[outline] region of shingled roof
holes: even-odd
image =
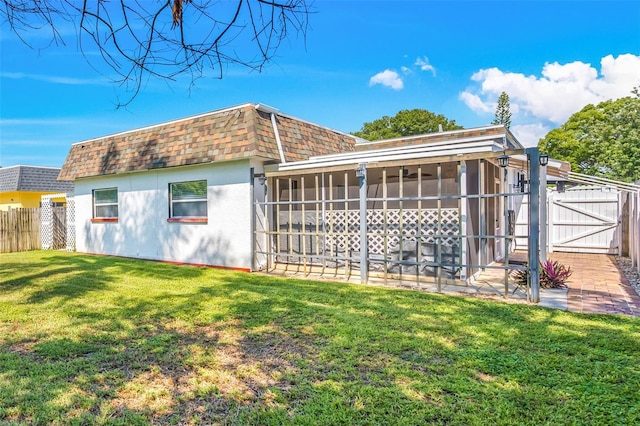
[[[367,151],[418,145],[444,142],[476,139],[480,138],[487,139],[494,138],[498,141],[503,141],[507,143],[510,149],[518,149],[523,148],[511,132],[502,125],[495,125],[484,127],[431,133],[422,135],[408,136],[386,140],[370,141],[360,140],[355,147],[355,151]]]
[[[61,172],[60,179],[71,180],[87,177],[116,174],[162,168],[250,158],[280,161],[280,154],[271,118],[274,113],[285,162],[307,160],[310,156],[353,151],[356,143],[355,137],[282,114],[273,109],[255,104],[245,104],[239,106],[78,143],[72,146]]]
[[[0,192],[26,191],[35,192],[72,192],[74,187],[73,183],[68,181],[61,181],[57,180],[61,169],[47,167],[17,165],[0,169]]]

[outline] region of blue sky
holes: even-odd
[[[213,78],[198,79],[194,88],[187,77],[170,83],[147,79],[139,95],[125,108],[116,109],[115,103],[129,94],[109,81],[109,73],[95,71],[80,54],[72,28],[61,27],[67,45],[33,49],[26,46],[2,24],[0,44],[0,167],[22,164],[61,167],[72,143],[248,102],[265,103],[294,116],[345,132],[359,131],[363,123],[406,109],[420,108],[441,114],[468,128],[490,124],[498,95],[504,90],[511,96],[512,130],[524,145],[533,145],[551,129],[558,127],[585,105],[630,95],[631,88],[640,85],[640,1],[330,1],[316,0],[306,40],[293,34],[279,49],[273,63],[260,74],[231,66],[221,80]],[[35,47],[47,44],[37,33],[26,37]]]

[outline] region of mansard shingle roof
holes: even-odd
[[[280,155],[271,118],[271,110],[252,103],[239,106],[78,143],[72,146],[61,172],[60,179],[71,180],[87,177],[116,174],[187,165],[252,158],[280,161]],[[335,131],[273,111],[286,162],[306,160],[309,156],[354,151],[356,137]]]

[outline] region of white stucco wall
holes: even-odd
[[[191,166],[77,180],[75,184],[77,252],[81,252],[160,260],[251,269],[252,250],[251,233],[250,168],[253,164],[247,161]],[[207,195],[208,223],[169,223],[169,200],[168,193],[169,183],[197,180],[207,180]],[[118,223],[92,223],[92,189],[117,187],[119,215]]]

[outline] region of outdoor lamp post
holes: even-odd
[[[541,153],[539,157],[539,164],[544,167],[548,165],[549,158],[548,154],[544,153]]]
[[[538,147],[525,148],[528,161],[529,183],[529,222],[528,233],[529,237],[528,242],[528,259],[530,294],[530,301],[534,303],[539,303],[540,299],[540,292],[539,271],[538,267],[540,260],[540,188],[540,167],[541,161]]]
[[[497,156],[498,165],[503,168],[505,168],[508,166],[509,162],[509,157],[505,154],[507,153],[503,153],[503,154],[498,157]]]

